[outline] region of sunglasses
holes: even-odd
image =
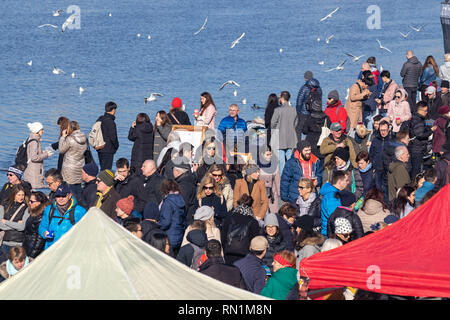
[[[7,176],[10,177],[14,176],[14,174],[12,173],[7,173]]]
[[[35,200],[29,200],[30,203],[40,202],[41,201]]]
[[[206,190],[214,190],[214,187],[212,187],[204,186],[203,189]]]
[[[207,147],[208,152],[210,150],[215,150],[215,147]]]
[[[298,189],[302,189],[302,190],[307,188],[303,186],[301,186],[299,184]]]
[[[224,175],[222,174],[212,174],[213,177],[221,177]]]
[[[395,96],[396,99],[400,99],[402,97],[400,96]]]
[[[350,233],[346,233],[344,234],[341,235],[346,238],[350,237]]]

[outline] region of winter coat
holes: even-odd
[[[214,258],[209,258],[199,267],[199,272],[229,285],[242,289],[247,289],[245,284],[239,268],[232,265],[225,264],[223,257],[212,257]]]
[[[373,112],[375,112],[377,108],[378,103],[374,100],[379,97],[382,90],[382,81],[380,76],[379,75],[379,71],[375,68],[371,68],[371,72],[374,77],[374,81],[373,85],[369,86],[368,89],[371,93],[363,102],[363,107],[362,105],[363,110],[370,110]]]
[[[164,126],[157,126],[155,125],[153,144],[153,159],[157,160],[162,150],[167,144],[168,137],[172,130],[172,126],[171,124],[167,124]]]
[[[316,253],[321,252],[321,247],[325,239],[322,235],[319,235],[315,237],[309,237],[305,239],[300,243],[301,249],[299,250],[295,250],[296,260],[296,269],[298,270],[300,262],[304,259],[309,257]]]
[[[261,235],[261,230],[258,222],[253,215],[251,209],[248,207],[242,205],[233,209],[233,211],[227,216],[223,222],[222,226],[221,235],[221,243],[222,243],[225,261],[229,264],[233,263],[237,260],[242,258],[248,254],[251,240],[256,236]],[[244,225],[248,226],[248,231],[246,235],[242,241],[242,245],[239,252],[230,252],[228,249],[228,233],[229,229],[232,224]]]
[[[97,119],[97,121],[101,121],[101,127],[103,138],[105,142],[105,147],[97,151],[100,153],[110,153],[115,154],[119,147],[119,143],[117,135],[117,129],[115,121],[115,116],[105,112],[105,114]]]
[[[114,220],[116,219],[117,215],[116,210],[116,206],[117,202],[121,199],[121,197],[114,188],[115,187],[111,187],[109,191],[104,195],[100,203],[100,207],[99,208],[108,216]],[[98,192],[97,195],[94,205],[96,207],[100,196]]]
[[[292,251],[293,253],[294,249],[294,241],[292,229],[293,229],[293,225],[288,222],[285,218],[281,216],[277,213],[275,213],[276,215],[279,226],[279,232],[284,240],[286,244],[286,250]]]
[[[238,116],[237,115],[237,120],[230,116],[226,116],[228,117],[223,118],[219,124],[219,126],[217,130],[222,134],[222,139],[218,139],[225,142],[226,138],[227,130],[231,130],[235,132],[229,134],[235,134],[239,136],[241,138],[243,138],[243,134],[247,131],[247,126],[246,121]]]
[[[160,219],[159,223],[161,227],[161,229],[167,233],[169,239],[169,243],[172,248],[178,248],[181,244],[184,232],[187,226],[186,223],[186,209],[184,200],[180,194],[169,194],[164,198],[161,206],[160,207]]]
[[[371,225],[379,222],[383,222],[385,217],[390,214],[389,210],[383,208],[383,204],[373,199],[368,199],[364,204],[362,208],[358,210],[357,214],[359,217],[363,226],[364,233],[371,231]]]
[[[264,182],[260,179],[254,183],[253,189],[250,196],[253,198],[252,210],[255,216],[260,219],[263,219],[268,210],[269,202]],[[237,206],[237,202],[243,194],[249,195],[248,183],[245,177],[242,179],[236,180],[233,197],[233,204],[235,208]]]
[[[445,80],[450,81],[450,61],[448,61],[444,63],[444,64],[439,67],[439,78],[442,80],[440,81]]]
[[[347,169],[344,170],[348,176],[348,180],[349,182],[345,190],[354,194],[356,198],[357,199],[358,199],[363,195],[364,191],[363,181],[360,174],[359,170],[354,168],[351,164],[350,164]],[[331,170],[327,169],[323,171],[323,176],[322,178],[324,182],[331,182],[333,172],[337,170],[338,170],[335,166],[335,169]]]
[[[301,158],[300,153],[297,149],[291,158],[287,161],[281,177],[280,189],[281,193],[281,199],[286,202],[295,203],[299,197],[298,184],[299,180],[304,176],[303,169],[302,165],[311,167],[310,168],[311,175],[317,177],[318,186],[322,185],[322,172],[321,161],[316,157],[312,153],[309,161],[305,161]]]
[[[311,148],[312,154],[321,159],[324,157],[320,152],[319,146],[317,146],[324,124],[328,127],[330,126],[331,122],[327,115],[323,112],[318,113],[313,111],[307,118],[304,124],[302,132],[306,135],[306,140],[311,144]]]
[[[396,133],[400,131],[401,123],[405,121],[410,120],[412,116],[409,104],[407,100],[403,100],[407,92],[403,89],[400,89],[402,98],[400,102],[394,99],[387,105],[387,115],[391,120],[392,127],[392,131]],[[400,124],[397,124],[396,119],[400,117]]]
[[[194,254],[194,248],[192,244],[200,248],[205,248],[208,241],[206,235],[203,231],[198,229],[194,229],[187,234],[187,241],[189,242],[181,247],[176,258],[179,261],[189,267],[191,267]]]
[[[20,203],[14,202],[10,208],[6,206],[0,206],[0,230],[5,231],[2,244],[10,246],[21,245],[25,239],[25,235],[24,231],[27,221],[29,217],[29,211],[25,203]],[[12,221],[11,219],[16,212],[18,212]],[[6,222],[1,222],[2,218],[6,220]]]
[[[45,239],[44,232],[51,230],[54,232],[54,239],[46,239],[45,250],[49,248],[52,245],[68,231],[72,228],[72,224],[69,219],[71,210],[74,210],[74,217],[75,223],[79,222],[86,213],[86,209],[77,204],[76,200],[73,196],[70,200],[70,205],[62,217],[65,219],[57,218],[61,215],[57,207],[56,201],[49,205],[45,208],[41,222],[39,226],[39,235]],[[50,222],[49,220],[49,215],[51,208],[54,208],[54,215]]]
[[[31,216],[27,220],[25,226],[23,247],[26,251],[28,257],[36,258],[44,249],[46,241],[40,236],[39,231],[39,226],[43,217],[43,212],[35,216]]]
[[[234,193],[233,188],[232,188],[230,183],[226,177],[224,177],[225,181],[226,182],[220,183],[221,190],[223,195],[226,202],[227,211],[231,211],[233,208],[233,199]]]
[[[142,229],[142,233],[143,235],[142,240],[150,244],[150,241],[152,232],[159,232],[163,233],[164,232],[160,230],[160,225],[156,222],[151,221],[146,219],[144,219],[140,224]]]
[[[198,200],[197,201],[194,212],[194,214],[198,207],[205,206],[209,206],[214,208],[214,219],[216,226],[220,229],[221,229],[223,221],[226,217],[228,214],[227,208],[226,206],[226,202],[223,196],[223,194],[220,198],[219,196],[213,193],[211,195],[207,196],[204,197]],[[193,220],[193,216],[190,220],[191,223]]]
[[[450,181],[450,173],[447,169],[450,164],[450,153],[445,153],[441,159],[436,163],[435,167],[437,175],[436,188],[440,189],[446,185],[446,181]]]
[[[13,186],[11,183],[7,182],[8,183],[5,183],[0,191],[0,205],[4,205],[8,200]],[[21,179],[20,183],[30,195],[32,188],[32,187],[30,183],[22,180]]]
[[[407,171],[405,163],[398,160],[394,160],[389,166],[388,177],[388,187],[389,201],[393,201],[397,196],[397,191],[401,188],[407,184],[411,182],[408,171]]]
[[[373,168],[371,163],[369,163],[370,167],[371,168],[367,168],[367,166],[365,171],[363,171],[360,169],[358,169],[363,183],[363,190],[364,194],[368,192],[371,188],[375,187],[375,171]]]
[[[369,141],[369,137],[371,137],[371,131],[368,131],[366,135],[364,137],[360,137],[355,131],[355,133],[354,137],[350,137],[348,138],[352,141],[355,152],[356,156],[357,155],[362,151],[364,151],[369,152],[369,148],[367,146],[367,142]]]
[[[416,113],[412,117],[410,127],[410,137],[411,139],[408,148],[411,154],[420,155],[424,156],[426,152],[429,138],[433,133],[430,126],[427,126],[425,122],[426,118]]]
[[[433,66],[429,65],[423,70],[423,71],[419,79],[419,83],[418,86],[419,88],[422,86],[429,86],[431,82],[438,79],[434,69]]]
[[[268,207],[269,205],[269,212],[277,212],[279,208],[278,202],[278,198],[280,195],[280,183],[281,179],[279,170],[278,165],[274,173],[271,174],[265,171],[269,169],[269,168],[260,167],[260,178],[264,183],[268,197],[269,202]]]
[[[331,134],[326,138],[324,139],[320,147],[320,152],[325,158],[324,162],[324,166],[330,161],[332,156],[336,149],[336,145],[342,142],[343,142],[345,146],[349,149],[350,160],[353,166],[357,168],[356,155],[355,150],[352,142],[348,136],[344,134],[342,134],[338,141],[334,141],[332,134]]]
[[[188,115],[185,111],[181,110],[178,108],[174,109],[173,112],[170,112],[167,114],[172,124],[177,125],[191,125],[191,123]]]
[[[130,172],[128,176],[122,181],[118,180],[115,180],[114,188],[121,198],[125,198],[134,193],[134,189],[136,185],[139,181],[140,179],[138,175],[132,172]]]
[[[267,297],[278,300],[286,300],[291,291],[297,284],[297,275],[298,271],[296,269],[288,267],[284,267],[284,268],[277,270],[268,280],[265,286],[261,292],[261,295]]]
[[[390,144],[392,140],[390,134],[383,138],[378,130],[374,135],[375,136],[370,147],[369,156],[370,159],[373,165],[373,167],[376,171],[379,170],[383,170],[383,166],[382,157],[384,149]]]
[[[96,179],[94,179],[89,182],[85,183],[82,184],[82,190],[80,199],[78,200],[78,204],[85,208],[87,211],[91,206],[95,206],[95,201],[97,197],[97,188]]]
[[[429,191],[433,190],[435,187],[436,186],[432,183],[427,181],[424,181],[423,186],[416,190],[415,197],[415,203],[417,204],[421,203],[420,202],[426,194]]]
[[[308,215],[314,218],[314,222],[313,227],[316,228],[320,228],[321,226],[321,198],[314,193],[311,193],[307,203],[306,204],[300,196],[299,196],[296,203],[300,211],[300,207],[306,205],[310,207],[305,208],[306,210],[306,214],[302,214],[302,212],[297,212],[297,217],[299,217],[303,215]]]
[[[2,278],[0,281],[1,282],[9,278],[10,276],[10,275],[7,270],[7,261],[3,261],[0,265],[0,278]],[[29,262],[28,263],[28,264],[32,262],[34,260],[32,257],[28,257]],[[24,266],[21,270],[27,266],[28,265],[24,265]]]
[[[380,112],[386,112],[386,105],[393,100],[394,100],[395,93],[399,87],[397,83],[393,80],[389,81],[391,82],[385,84],[383,88],[381,93],[382,97],[382,103],[377,106],[380,110]]]
[[[271,272],[273,272],[273,258],[276,253],[281,251],[283,250],[287,250],[287,243],[280,232],[278,231],[274,237],[271,237],[266,234],[262,235],[267,239],[268,243],[268,247],[265,256],[261,259],[263,260],[263,264],[270,268]]]
[[[367,97],[363,94],[362,83],[359,79],[357,82],[350,87],[349,94],[348,98],[345,104],[345,109],[350,120],[350,124],[351,128],[355,128],[358,122],[362,120],[362,113],[363,103],[366,98]],[[360,84],[361,88],[357,85]]]
[[[240,269],[241,274],[246,286],[247,290],[256,294],[260,294],[265,285],[266,272],[263,267],[263,261],[257,257],[253,254],[249,253],[245,257],[234,262],[234,266]]]
[[[271,122],[271,139],[270,144],[273,150],[284,149],[291,149],[296,147],[297,143],[297,135],[295,129],[297,125],[298,119],[297,113],[295,109],[288,104],[290,103],[285,103],[279,107],[275,109]]]
[[[144,209],[147,202],[154,202],[158,204],[162,201],[163,197],[161,190],[161,185],[164,179],[159,173],[155,172],[151,176],[147,177],[142,175],[138,177],[138,179],[134,180],[133,194],[135,198],[134,205],[135,203],[135,210],[142,213]]]
[[[189,225],[192,223],[195,212],[197,205],[197,200],[196,195],[197,191],[196,184],[196,180],[194,176],[191,172],[186,172],[181,175],[175,179],[179,186],[181,191],[181,194],[184,200],[186,207],[187,213],[186,218],[187,216],[187,224]]]
[[[352,210],[343,206],[338,206],[332,214],[328,220],[327,227],[327,237],[331,237],[335,232],[335,226],[334,221],[338,218],[346,218],[351,224],[353,230],[350,236],[350,241],[355,240],[360,238],[364,236],[364,229],[361,220],[357,214]]]
[[[28,164],[24,172],[24,180],[30,183],[33,189],[38,189],[46,187],[44,183],[44,170],[43,161],[49,157],[49,155],[46,151],[42,151],[41,144],[41,137],[37,134],[31,133],[28,140],[35,139],[36,141],[29,142],[27,146],[27,152]]]
[[[149,122],[144,122],[142,123],[137,123],[136,126],[129,129],[128,140],[134,142],[131,155],[131,163],[130,167],[133,168],[136,172],[141,169],[143,162],[148,159],[153,159],[153,125]]]
[[[445,131],[448,130],[448,127],[450,123],[449,118],[446,117],[441,115],[435,120],[434,125],[438,128],[434,131],[433,136],[433,152],[438,153],[442,151],[442,147],[446,141]]]
[[[59,153],[64,155],[64,159],[62,165],[62,169],[61,173],[65,181],[69,184],[81,184],[82,180],[81,175],[83,166],[85,165],[85,157],[84,155],[88,147],[87,139],[86,135],[79,130],[76,130],[70,135],[66,137],[60,137],[59,142]]]
[[[338,207],[341,205],[340,199],[335,197],[335,193],[340,191],[330,183],[325,183],[320,190],[320,194],[322,195],[321,210],[321,231],[322,235],[327,236],[327,227],[329,218],[336,209]]]
[[[326,110],[325,108],[324,112],[328,117],[329,118],[331,123],[339,122],[341,126],[342,130],[343,133],[347,132],[349,128],[349,126],[347,126],[347,122],[349,122],[350,117],[349,119],[348,113],[346,109],[342,104],[340,100],[335,104],[333,105],[327,105]]]
[[[316,89],[322,98],[322,89],[321,89],[319,81],[316,79],[312,78],[308,80],[307,80],[303,86],[299,90],[296,102],[296,112],[305,115],[309,115],[310,113],[306,108],[306,103],[308,99],[311,89],[312,88],[316,88]]]
[[[269,104],[266,108],[264,116],[265,127],[267,130],[267,141],[269,141],[270,143],[271,133],[271,120],[273,116],[275,109],[279,107],[278,101],[276,101],[271,104]]]
[[[438,110],[443,104],[442,100],[439,94],[436,94],[435,98],[431,100],[426,96],[425,97],[423,100],[424,101],[427,103],[428,107],[428,115],[431,119],[435,120],[440,116],[438,112]]]
[[[199,115],[199,116],[196,121],[196,125],[199,126],[208,126],[208,128],[214,130],[215,128],[215,120],[217,112],[217,111],[214,105],[211,104],[207,106],[202,115]]]
[[[416,59],[418,58],[414,56],[410,58],[403,64],[400,74],[400,75],[403,79],[402,78],[402,83],[404,88],[413,88],[417,89],[418,87],[418,83],[420,76],[422,72],[422,65],[418,59]]]
[[[442,105],[449,105],[449,102],[450,92],[448,92],[444,94],[441,92],[438,93],[442,101]]]

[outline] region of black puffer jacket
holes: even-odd
[[[331,237],[335,232],[335,226],[334,221],[338,218],[342,217],[347,219],[351,223],[353,230],[350,237],[350,240],[355,240],[360,238],[364,235],[364,231],[362,223],[358,215],[353,211],[345,207],[339,206],[331,215],[328,220],[327,229],[327,237]]]
[[[400,75],[403,78],[402,83],[405,88],[418,88],[418,81],[421,75],[422,71],[422,65],[418,59],[414,56],[410,58],[403,64],[403,66]]]
[[[44,249],[45,245],[45,241],[39,234],[39,226],[43,216],[42,212],[41,214],[35,216],[31,216],[27,220],[24,233],[25,233],[25,236],[23,244],[24,250],[25,248],[28,257],[36,258]]]
[[[416,113],[412,117],[410,125],[410,136],[411,140],[408,147],[410,154],[425,155],[426,149],[427,149],[428,139],[431,135],[433,133],[430,126],[427,126],[425,122],[426,118]]]
[[[182,247],[181,247],[176,258],[179,261],[189,267],[191,267],[193,257],[194,253],[194,248],[192,244],[200,248],[205,248],[208,241],[206,233],[198,229],[194,229],[187,234],[187,240],[190,242]]]
[[[96,205],[95,201],[97,197],[97,188],[96,179],[94,179],[89,182],[85,183],[82,184],[82,191],[80,199],[77,199],[79,205],[80,205],[87,210],[92,206]]]
[[[142,123],[137,123],[135,127],[131,127],[129,131],[128,138],[129,140],[134,142],[132,150],[131,159],[131,167],[136,173],[141,167],[143,162],[148,159],[153,159],[153,125],[149,122]]]
[[[271,237],[266,234],[264,235],[266,238],[268,242],[268,247],[265,255],[262,260],[263,260],[263,264],[269,267],[272,273],[273,273],[273,268],[272,264],[273,262],[273,258],[276,253],[281,251],[284,250],[288,250],[288,247],[286,242],[283,238],[282,234],[279,232],[273,237]]]
[[[312,112],[308,117],[303,127],[303,132],[306,136],[306,141],[308,141],[311,145],[312,152],[316,157],[320,158],[324,158],[320,153],[319,146],[318,148],[317,143],[320,137],[324,123],[328,126],[330,125],[330,121],[327,115],[323,112],[318,113]]]
[[[97,121],[101,121],[101,127],[103,138],[106,144],[104,148],[97,152],[104,153],[115,153],[119,147],[119,143],[117,135],[117,130],[115,120],[115,116],[105,112],[105,114],[97,119]]]

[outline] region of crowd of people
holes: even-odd
[[[450,181],[450,155],[448,90],[450,78],[450,54],[445,55],[445,64],[438,68],[433,57],[429,55],[422,66],[411,50],[401,72],[402,86],[394,82],[388,70],[378,71],[375,56],[363,63],[343,106],[337,90],[330,90],[323,109],[322,89],[310,70],[306,72],[294,107],[289,91],[269,95],[264,117],[246,121],[239,116],[239,106],[231,103],[228,116],[216,122],[217,111],[211,94],[203,92],[200,99],[200,109],[193,114],[193,125],[207,127],[200,147],[184,142],[172,125],[191,125],[190,116],[183,110],[181,98],[174,97],[170,111],[157,111],[153,124],[147,113],[139,113],[129,129],[128,139],[133,145],[130,158],[113,159],[119,147],[115,115],[118,105],[110,101],[105,104],[105,113],[96,120],[100,127],[86,134],[82,132],[77,121],[59,117],[60,138],[52,146],[52,150],[42,150],[40,143],[44,130],[42,123],[29,123],[30,135],[24,146],[26,162],[17,160],[8,170],[8,181],[0,191],[0,222],[1,238],[0,275],[5,279],[15,274],[53,244],[84,216],[88,209],[95,206],[137,237],[189,267],[228,284],[275,299],[299,299],[298,268],[300,261],[315,254],[341,246],[395,223],[423,204]],[[58,167],[44,170],[44,161],[56,151],[59,155]],[[95,163],[93,154],[98,152],[99,166]]]

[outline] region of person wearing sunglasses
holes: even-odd
[[[218,184],[213,177],[209,176],[205,176],[202,180],[199,186],[197,193],[197,203],[195,207],[196,209],[203,206],[208,206],[214,208],[215,225],[216,223],[217,228],[221,229],[223,220],[225,219],[228,214],[227,206],[226,205],[226,201]],[[188,222],[192,221],[193,217],[189,217]]]
[[[410,120],[412,116],[410,111],[410,107],[407,98],[407,94],[404,89],[400,88],[395,93],[394,98],[387,106],[387,116],[390,120],[392,125],[392,131],[394,134],[400,131],[401,125],[404,121]]]
[[[24,232],[25,232],[25,238],[22,246],[26,251],[28,257],[35,258],[44,250],[45,241],[39,234],[39,226],[41,222],[43,217],[43,213],[45,209],[50,203],[47,197],[43,192],[39,191],[33,191],[30,197],[28,207],[31,216],[27,219]]]
[[[215,164],[213,164],[210,168],[208,172],[208,175],[212,177],[215,180],[219,187],[226,201],[227,210],[230,211],[233,209],[233,189],[230,182],[225,174],[225,172],[223,166]]]
[[[15,165],[9,167],[6,175],[8,180],[8,182],[4,184],[0,192],[0,204],[3,204],[9,197],[11,190],[14,185],[21,185],[26,189],[28,194],[31,192],[32,187],[30,183],[23,180],[22,181],[23,173],[23,167],[19,165]]]
[[[334,221],[334,225],[335,231],[334,235],[332,238],[340,240],[343,244],[345,244],[349,242],[351,238],[351,235],[353,231],[353,228],[349,220],[345,218],[338,218]]]

